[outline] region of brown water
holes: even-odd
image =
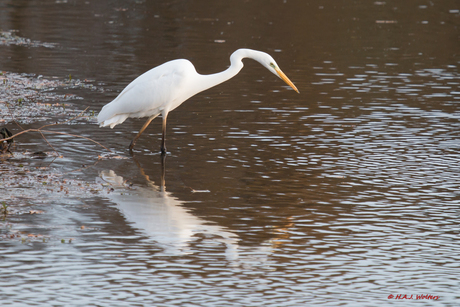
[[[456,0],[426,2],[402,1],[196,1],[31,1],[13,0],[0,3],[0,28],[37,42],[33,45],[1,45],[0,69],[20,73],[91,80],[104,91],[79,90],[75,107],[99,110],[140,73],[175,57],[191,59],[200,73],[212,73],[226,69],[231,52],[243,46],[269,52],[300,90],[298,95],[257,63],[248,60],[238,77],[196,96],[168,115],[168,154],[164,165],[166,192],[161,192],[162,166],[159,153],[161,121],[155,120],[137,144],[134,158],[125,150],[144,120],[130,120],[112,130],[90,123],[63,126],[61,130],[94,138],[127,159],[104,160],[91,167],[67,176],[97,184],[110,182],[115,191],[80,197],[51,198],[48,202],[28,198],[23,201],[31,208],[46,211],[39,215],[14,215],[4,224],[3,235],[17,229],[26,233],[42,233],[49,241],[0,240],[0,295],[3,306],[362,306],[414,304],[396,296],[430,294],[440,299],[419,299],[423,306],[459,306],[460,159],[459,153],[460,121],[460,3]],[[48,139],[64,157],[53,161],[52,168],[64,172],[94,163],[102,149],[94,144],[56,135]],[[29,135],[22,147],[48,149],[39,136]]]

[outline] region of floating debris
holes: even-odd
[[[190,192],[195,193],[210,193],[210,190],[198,190],[192,189],[192,191]]]
[[[395,20],[376,20],[375,23],[380,24],[395,24],[398,22]]]
[[[42,151],[38,151],[36,152],[35,152],[31,155],[33,155],[33,158],[39,159],[43,159],[49,156],[48,155],[48,154]]]
[[[59,45],[55,43],[49,43],[37,41],[33,41],[33,40],[27,38],[21,37],[15,34],[19,31],[15,30],[11,30],[9,31],[0,31],[0,46],[7,46],[14,45],[30,47],[37,47],[54,48]]]
[[[4,141],[0,143],[0,153],[3,154],[10,152],[10,148],[14,141],[14,139],[9,139],[11,140]],[[0,129],[0,138],[4,139],[7,138],[12,137],[12,133],[6,128],[4,127]]]
[[[14,121],[26,124],[39,121],[46,121],[61,116],[74,116],[82,111],[72,108],[68,108],[71,100],[84,99],[74,94],[58,94],[53,91],[60,90],[82,88],[94,90],[103,91],[103,89],[97,87],[87,80],[70,79],[66,80],[49,80],[40,75],[20,74],[2,71],[0,74],[0,124],[5,124]],[[94,111],[88,111],[86,118],[93,117],[95,122]]]

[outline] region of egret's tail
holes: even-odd
[[[111,110],[111,108],[110,104],[107,104],[107,105],[103,107],[97,118],[99,126],[101,127],[110,126],[110,128],[112,128],[117,125],[122,123],[129,117],[128,114],[117,114]]]
[[[98,118],[98,122],[99,123],[100,127],[103,127],[110,126],[110,128],[112,128],[117,125],[122,123],[126,120],[127,116],[125,115],[117,115],[107,120],[101,121],[100,122]]]

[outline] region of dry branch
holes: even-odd
[[[0,139],[0,142],[8,141],[22,134],[32,132],[36,132],[40,133],[43,138],[53,150],[57,153],[53,146],[47,140],[43,133],[57,134],[61,135],[65,135],[78,138],[82,138],[92,142],[102,147],[107,151],[112,152],[111,150],[98,142],[90,138],[79,135],[71,134],[63,132],[47,130],[42,129],[47,127],[61,125],[83,116],[84,112],[90,107],[88,107],[75,117],[69,119],[59,123],[50,124],[44,125],[37,129],[28,129],[24,130],[15,120],[13,115],[9,109],[8,103],[2,102],[7,105],[8,110],[15,123],[23,130],[7,138]]]

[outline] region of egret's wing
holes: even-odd
[[[103,107],[98,117],[98,122],[103,126],[109,125],[112,127],[122,122],[129,117],[148,117],[156,115],[167,109],[168,112],[173,109],[183,102],[181,94],[181,90],[186,82],[189,75],[190,65],[194,68],[192,64],[186,60],[177,60],[168,62],[144,73],[133,81],[110,103]]]

